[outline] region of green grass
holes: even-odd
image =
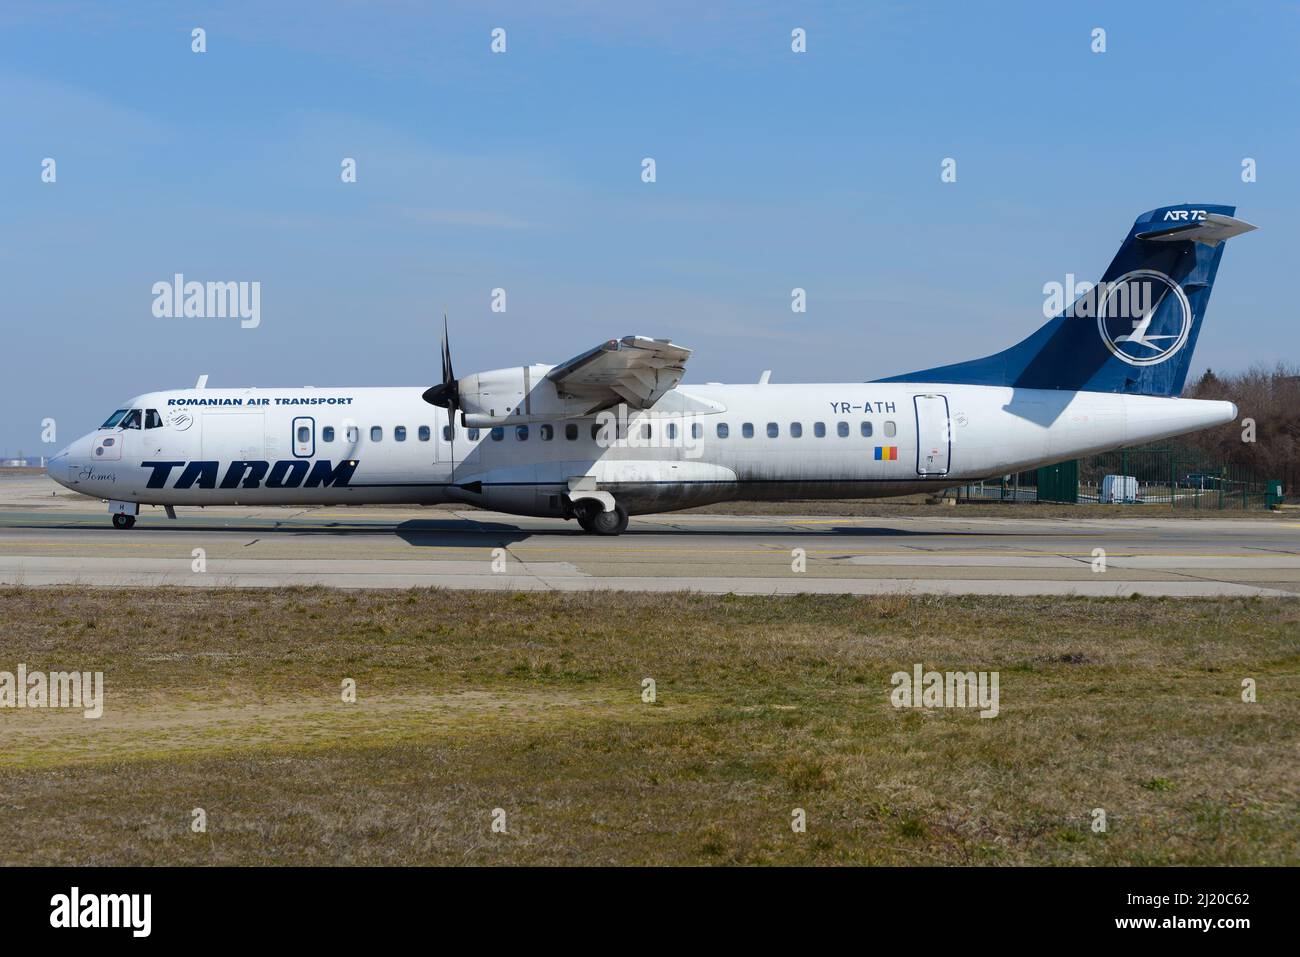
[[[0,592],[0,669],[103,670],[108,688],[104,719],[98,722],[65,713],[0,709],[0,862],[56,864],[493,863],[1298,864],[1297,741],[1300,737],[1300,603],[1285,600],[881,597],[407,592],[10,589]],[[892,708],[890,675],[920,662],[928,669],[1000,671],[1000,716],[989,721],[970,711]],[[190,831],[191,809],[207,811],[208,833]],[[1258,703],[1239,700],[1246,676],[1258,682]],[[342,679],[357,681],[358,703],[341,702]],[[495,807],[506,811],[507,833],[490,830]],[[656,681],[655,703],[641,700],[646,677]],[[807,815],[806,833],[790,828],[797,807]],[[1105,810],[1107,831],[1090,828],[1096,808]]]

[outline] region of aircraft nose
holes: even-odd
[[[47,475],[58,484],[68,487],[68,480],[70,445],[47,460]]]
[[[88,434],[78,439],[61,450],[47,461],[47,475],[62,486],[71,487],[71,473],[82,466],[88,458],[93,436]]]

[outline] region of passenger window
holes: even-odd
[[[333,443],[335,436],[335,429],[331,426],[327,426],[322,429],[322,441],[326,443]]]
[[[394,430],[394,437],[395,441],[401,442],[406,440],[406,426],[397,426]]]
[[[837,423],[837,435],[840,437],[848,437],[850,433],[850,429],[848,423],[842,421]]]
[[[347,426],[345,432],[345,440],[350,444],[354,444],[358,441],[359,435],[359,429],[355,426]]]
[[[896,426],[894,421],[884,421],[884,435],[888,437],[894,437],[896,434]]]
[[[371,441],[376,442],[382,441],[383,433],[382,427],[375,426],[370,428],[370,437]]]
[[[871,422],[865,420],[861,422],[860,429],[862,437],[871,437],[873,434],[873,426]]]
[[[742,428],[742,434],[744,438],[748,439],[753,437],[754,433],[754,428],[752,423],[743,423]]]
[[[789,432],[791,437],[798,438],[802,437],[802,424],[799,422],[791,422],[789,426]]]
[[[814,435],[818,438],[823,438],[826,434],[826,428],[824,422],[814,422]]]
[[[701,423],[696,422],[691,424],[691,432],[692,438],[697,439],[702,438],[703,432],[703,428]]]
[[[504,435],[504,431],[503,427],[495,427],[490,430],[490,436],[493,441],[498,442],[503,440]]]
[[[574,423],[567,423],[565,426],[565,439],[571,441],[576,440],[578,436],[578,426]]]
[[[126,429],[141,429],[141,412],[137,408],[129,411],[121,426]]]
[[[777,423],[771,422],[767,424],[766,430],[768,438],[775,438],[779,437],[779,427]]]
[[[726,439],[729,435],[729,426],[725,423],[718,423],[716,427],[716,434],[718,439]]]
[[[454,428],[450,425],[442,426],[442,437],[444,441],[451,442],[454,438]],[[423,434],[421,437],[424,438]]]
[[[549,441],[553,439],[554,435],[554,429],[552,425],[548,424],[542,424],[539,429],[540,437],[543,441]]]
[[[529,426],[525,425],[515,426],[515,433],[518,441],[526,441],[529,437]]]
[[[641,435],[642,439],[648,440],[652,438],[652,426],[648,423],[644,423],[641,428]]]
[[[145,419],[145,429],[161,428],[163,425],[162,418],[156,409],[147,409]]]
[[[477,428],[471,428],[467,430],[467,437],[471,442],[480,440],[481,430]]]
[[[309,427],[305,426],[299,426],[297,430],[297,442],[303,444],[308,444],[311,440],[311,431]]]
[[[417,434],[418,436],[418,440],[424,442],[429,441],[431,437],[431,430],[429,426],[419,426]]]
[[[674,440],[677,438],[678,430],[676,423],[669,423],[666,427],[666,435],[669,440]]]

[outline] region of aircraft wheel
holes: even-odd
[[[133,527],[136,520],[135,516],[120,513],[112,515],[112,523],[115,528],[120,529],[129,529]]]
[[[595,513],[592,518],[590,531],[596,535],[615,536],[621,534],[629,525],[629,516],[627,511],[622,505],[616,505],[614,510]]]

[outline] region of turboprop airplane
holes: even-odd
[[[176,506],[459,503],[513,514],[575,519],[586,532],[615,536],[626,529],[630,515],[674,510],[734,499],[824,499],[890,496],[949,487],[1230,422],[1238,415],[1232,402],[1179,399],[1226,240],[1256,227],[1234,217],[1235,207],[1185,204],[1152,210],[1138,217],[1101,281],[1018,345],[987,357],[870,382],[809,384],[682,384],[690,351],[665,339],[615,338],[558,365],[517,366],[456,378],[444,324],[441,383],[430,388],[201,388],[145,393],[123,404],[99,427],[49,460],[49,475],[72,490],[107,501],[116,528],[132,528],[142,505],[163,506],[173,519]]]

